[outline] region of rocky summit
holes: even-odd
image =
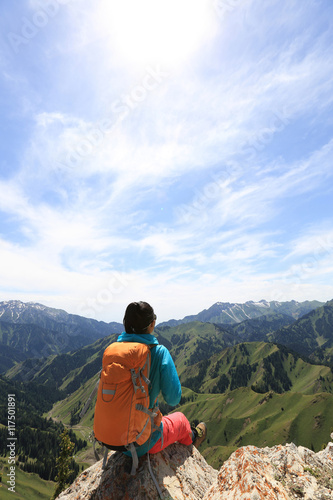
[[[162,492],[164,500],[289,500],[293,499],[316,500],[333,500],[333,443],[329,442],[325,449],[317,453],[301,446],[297,447],[294,443],[259,449],[253,446],[243,447],[234,452],[218,471],[209,466],[197,448],[176,444],[172,445],[156,455],[150,455],[151,468]],[[60,494],[57,500],[157,500],[159,495],[149,470],[147,455],[139,460],[139,467],[135,476],[130,475],[131,459],[118,452],[110,452],[105,470],[102,469],[102,460],[81,473],[72,485]]]
[[[139,459],[139,467],[135,476],[130,475],[132,459],[119,452],[110,452],[106,468],[102,470],[102,460],[82,472],[70,487],[58,496],[56,500],[93,500],[117,500],[157,500],[159,496],[148,467],[147,455]],[[202,499],[206,492],[217,479],[218,472],[208,465],[205,460],[196,448],[175,443],[156,455],[150,455],[151,468],[156,479],[159,484],[165,499]]]
[[[306,500],[333,500],[333,443],[329,443],[324,451],[316,453],[301,446],[297,447],[293,444],[281,445],[260,449],[253,446],[247,446],[239,449],[233,453],[220,469],[217,479],[203,498],[207,500],[288,500],[299,498]]]

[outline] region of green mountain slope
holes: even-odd
[[[59,452],[59,437],[63,429],[63,424],[53,421],[42,416],[43,412],[47,412],[51,409],[54,402],[64,397],[64,393],[43,385],[38,385],[34,383],[25,384],[16,381],[12,381],[0,376],[0,456],[5,457],[8,452],[8,394],[14,395],[15,406],[11,408],[15,419],[10,421],[15,423],[14,430],[14,436],[10,435],[12,440],[15,436],[16,470],[22,469],[26,472],[37,473],[42,479],[54,481],[56,476],[56,458]],[[69,434],[75,445],[75,452],[83,449],[88,445],[85,441],[78,438],[70,429]],[[74,471],[72,476],[73,480],[80,467],[73,460],[72,465]],[[22,480],[28,476],[21,475]]]
[[[294,322],[291,318],[282,314],[271,313],[258,318],[249,320],[233,325],[223,325],[210,323],[194,322],[178,325],[174,327],[165,326],[156,328],[155,332],[160,342],[168,348],[176,362],[179,375],[186,369],[186,366],[192,365],[213,355],[228,347],[247,341],[267,340],[267,334],[273,332],[282,326]]]
[[[56,483],[52,481],[47,481],[40,478],[37,474],[24,472],[20,468],[16,467],[15,480],[15,492],[7,490],[10,486],[7,482],[7,475],[9,472],[9,466],[7,462],[4,458],[0,458],[0,478],[2,475],[2,480],[0,484],[0,496],[1,500],[49,500],[55,488]]]
[[[283,346],[261,342],[240,344],[226,348],[196,363],[190,364],[190,361],[209,353],[209,348],[216,333],[214,326],[206,324],[199,337],[194,335],[198,325],[193,323],[188,335],[184,334],[184,324],[177,327],[178,345],[173,338],[171,350],[175,353],[175,362],[182,382],[183,392],[181,403],[176,409],[183,412],[191,421],[205,420],[209,429],[209,441],[203,446],[204,454],[209,463],[217,467],[220,459],[225,459],[234,449],[244,444],[253,444],[257,446],[271,445],[291,441],[319,450],[325,440],[333,423],[330,419],[330,413],[333,409],[333,372],[328,366],[310,364],[295,353],[291,353]],[[73,429],[81,439],[88,440],[92,430],[95,400],[91,404],[81,421],[79,415],[98,378],[96,374],[80,386],[76,391],[54,405],[48,415],[67,424],[73,424]],[[87,462],[91,453],[89,449],[81,451],[80,460]],[[162,408],[169,412],[173,410],[162,402]],[[164,331],[166,338],[176,334],[169,331]],[[187,358],[184,364],[184,352],[187,352]]]
[[[271,312],[271,313],[262,315],[262,316],[250,320],[246,320],[230,327],[229,327],[234,334],[237,335],[241,342],[263,341],[267,341],[267,334],[272,333],[279,329],[292,324],[295,320],[290,316],[281,313]]]
[[[318,308],[299,319],[291,325],[282,328],[273,333],[268,335],[268,340],[285,345],[289,348],[306,355],[316,362],[327,363],[333,364],[333,300],[328,302],[323,306]]]
[[[172,356],[176,363],[178,372],[181,373],[185,370],[187,365],[192,365],[203,359],[206,359],[228,346],[233,345],[240,339],[234,336],[233,332],[226,329],[222,326],[215,325],[211,323],[192,322],[187,324],[182,324],[172,328],[168,327],[156,328],[155,333],[160,343],[164,344],[169,349]]]
[[[192,423],[205,420],[208,427],[208,438],[201,450],[206,459],[212,466],[217,468],[238,447],[249,444],[261,447],[290,442],[319,451],[329,435],[333,430],[333,422],[331,418],[333,411],[333,395],[329,393],[306,394],[291,391],[281,394],[277,394],[272,391],[262,394],[255,392],[249,387],[243,387],[220,394],[198,394],[183,386],[183,394],[181,403],[174,411],[182,411]],[[69,424],[72,418],[75,423],[72,428],[79,438],[88,440],[92,433],[95,400],[91,404],[86,414],[80,422],[78,415],[95,383],[98,377],[86,383],[72,395],[54,405],[53,409],[49,412],[49,416]],[[81,452],[77,458],[82,462],[89,462],[93,453],[88,449]]]
[[[14,364],[19,363],[25,359],[26,359],[26,355],[22,353],[17,350],[16,349],[6,345],[1,345],[0,362],[0,373],[3,373],[10,369]]]
[[[0,302],[0,345],[14,350],[7,350],[7,363],[0,359],[0,373],[10,368],[22,354],[24,359],[47,357],[53,354],[58,354],[76,350],[83,346],[88,345],[96,340],[115,333],[120,333],[123,325],[113,322],[107,323],[71,314],[59,309],[50,308],[41,304],[27,303],[12,300],[7,302]]]
[[[24,359],[33,358],[47,357],[53,354],[59,354],[70,349],[78,349],[84,345],[83,339],[77,336],[70,337],[65,331],[61,333],[33,324],[19,324],[0,321],[0,344],[2,350],[6,349],[8,354],[7,357],[7,363],[0,364],[0,373],[14,365],[18,358]]]
[[[264,393],[272,390],[277,393],[282,393],[290,390],[310,394],[321,392],[328,392],[333,393],[333,372],[328,366],[313,365],[301,359],[299,355],[289,352],[284,346],[260,342],[241,343],[233,347],[229,347],[207,359],[203,360],[196,364],[188,367],[179,375],[183,385],[197,392],[204,393],[221,393],[241,387],[251,387],[255,392]]]
[[[217,467],[238,447],[249,444],[262,447],[293,442],[297,445],[302,445],[314,450],[319,451],[333,429],[333,423],[331,417],[333,410],[333,395],[325,393],[309,395],[290,391],[281,395],[270,391],[264,395],[253,392],[250,388],[241,388],[222,394],[206,394],[194,395],[193,401],[188,401],[179,408],[191,421],[204,420],[208,428],[208,438],[200,450],[211,465]],[[187,395],[191,400],[191,393]]]
[[[72,353],[62,354],[44,359],[30,359],[23,362],[10,369],[5,375],[9,378],[26,382],[31,381],[51,387],[56,387],[69,393],[72,393],[86,381],[96,374],[101,368],[103,352],[107,345],[115,340],[118,335],[112,335],[101,339]]]
[[[268,314],[259,318],[232,325],[194,322],[171,327],[167,325],[157,328],[155,332],[160,342],[168,347],[174,359],[183,387],[183,396],[178,409],[186,414],[190,420],[206,420],[209,430],[209,438],[203,448],[207,460],[217,467],[219,459],[227,457],[232,450],[243,444],[268,445],[291,441],[311,447],[316,450],[320,448],[330,431],[333,394],[333,373],[330,367],[308,362],[305,358],[283,346],[262,341],[274,334],[274,329],[279,325],[278,331],[285,331],[298,323],[308,325],[306,316],[286,327],[280,327],[293,320],[282,314]],[[117,338],[113,335],[99,340],[72,353],[63,354],[40,360],[26,360],[11,369],[8,373],[11,377],[42,383],[46,388],[59,387],[67,396],[55,403],[49,414],[56,421],[71,425],[78,438],[88,441],[92,430],[95,400],[91,404],[86,414],[81,421],[79,415],[97,379],[105,347]],[[310,320],[315,327],[317,336],[322,325],[330,324],[330,303],[327,309],[314,311],[307,316],[316,315],[321,321]],[[92,455],[90,444],[87,449],[81,449],[78,458],[79,462],[89,463]],[[243,338],[254,340],[259,336],[260,342],[242,342]],[[172,410],[162,401],[162,406],[166,412]],[[327,334],[324,327],[323,339]]]

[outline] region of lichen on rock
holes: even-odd
[[[162,491],[164,500],[289,500],[293,499],[314,500],[333,500],[333,443],[329,442],[324,451],[316,453],[306,448],[294,444],[278,445],[271,448],[258,448],[254,446],[245,446],[235,451],[223,465],[219,472],[210,467],[196,448],[175,443],[158,454],[150,456],[151,468]],[[105,470],[103,470],[101,461],[82,472],[70,487],[58,496],[58,500],[159,500],[158,492],[149,471],[147,456],[140,458],[139,467],[135,476],[130,476],[131,459],[118,452],[110,452]]]
[[[269,448],[260,449],[253,446],[246,446],[235,451],[220,469],[217,481],[209,490],[203,500],[288,500],[299,498],[306,500],[333,500],[333,443],[329,443],[324,451],[316,453],[301,446],[297,447],[292,443],[284,446],[280,445]]]

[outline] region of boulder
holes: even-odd
[[[293,444],[281,445],[262,449],[251,446],[242,447],[233,453],[220,469],[216,483],[210,487],[203,500],[289,500],[299,498],[305,500],[333,500],[333,443],[329,443],[324,451],[316,453],[301,446],[297,447]]]
[[[81,473],[69,488],[65,490],[58,496],[57,500],[157,500],[159,496],[148,466],[147,454],[139,459],[139,466],[135,476],[130,475],[132,459],[119,452],[110,452],[105,470],[102,470],[102,461],[98,462]],[[216,481],[217,471],[210,466],[195,447],[178,444],[173,444],[161,452],[155,455],[150,455],[151,468],[165,499],[185,500],[201,500],[210,486]]]
[[[296,444],[278,445],[271,448],[258,448],[254,446],[245,446],[235,451],[223,465],[219,472],[211,467],[195,447],[174,444],[157,454],[150,456],[151,469],[162,491],[164,500],[290,500],[298,499],[309,500],[333,500],[333,443],[331,441],[323,451],[317,453]],[[150,473],[147,456],[140,458],[136,476],[130,474],[132,459],[118,452],[110,452],[105,470],[102,469],[102,460],[80,474],[73,484],[58,496],[58,500],[159,500],[157,489]]]

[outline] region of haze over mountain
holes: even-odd
[[[108,323],[87,318],[78,315],[70,314],[63,310],[53,308],[37,303],[30,302],[26,303],[16,300],[0,302],[0,321],[3,322],[30,324],[35,324],[44,328],[61,333],[65,331],[71,336],[83,335],[95,340],[100,337],[118,331],[123,326],[119,323],[115,322]]]
[[[62,310],[51,308],[41,304],[12,301],[0,302],[0,343],[3,347],[0,357],[0,373],[10,369],[13,365],[25,359],[36,358],[37,362],[30,361],[28,366],[40,364],[39,358],[46,358],[51,355],[74,351],[99,339],[123,331],[123,325],[116,322],[107,323],[68,313]],[[278,330],[287,335],[283,329],[287,327],[304,314],[319,307],[321,303],[317,301],[306,301],[300,303],[296,301],[282,302],[268,302],[263,300],[258,303],[251,301],[241,304],[224,303],[218,302],[206,310],[200,312],[196,315],[186,317],[182,320],[171,320],[165,323],[160,323],[156,330],[161,337],[162,343],[165,329],[177,326],[186,325],[194,321],[218,324],[220,333],[215,347],[223,348],[244,341],[275,341],[272,336],[266,337]],[[318,359],[327,360],[322,355],[318,344]],[[164,341],[169,342],[165,337]]]
[[[312,301],[297,302],[295,300],[283,302],[262,300],[258,302],[248,301],[243,304],[240,303],[218,302],[214,304],[209,308],[202,311],[195,315],[187,316],[179,320],[172,319],[166,322],[160,323],[159,326],[175,326],[182,323],[187,323],[193,321],[197,321],[227,324],[232,324],[241,322],[248,319],[252,319],[270,313],[281,313],[292,317],[294,320],[314,309],[324,304],[316,300]]]
[[[0,302],[0,343],[2,347],[0,358],[0,372],[10,368],[14,362],[24,359],[46,357],[51,355],[76,350],[99,339],[116,332],[121,332],[123,326],[115,322],[107,323],[71,314],[65,311],[48,307],[44,305],[35,303],[24,303],[18,300]]]
[[[66,311],[52,308],[36,303],[24,303],[18,300],[0,302],[0,344],[4,348],[0,356],[0,373],[6,371],[16,363],[31,358],[46,358],[51,355],[74,351],[99,339],[123,331],[123,325],[116,322],[107,323],[67,313]],[[295,301],[285,302],[268,302],[263,300],[258,303],[250,301],[243,304],[217,303],[207,310],[202,311],[194,316],[190,316],[178,321],[173,320],[158,325],[161,336],[164,328],[177,325],[187,324],[191,321],[225,323],[222,329],[224,333],[219,339],[219,347],[223,347],[247,340],[266,340],[265,335],[292,323],[297,318],[309,310],[317,308],[321,303],[317,301],[308,301],[300,303]],[[243,321],[257,317],[257,323],[247,324]],[[239,323],[239,328],[233,328],[231,332],[228,327]],[[222,342],[222,337],[226,339],[228,331],[232,338]],[[34,366],[37,362],[28,362]]]
[[[194,321],[190,323],[183,323],[173,327],[167,325],[155,328],[155,333],[160,343],[166,346],[170,351],[174,359],[182,381],[194,376],[195,371],[200,372],[200,367],[198,363],[214,358],[227,348],[233,348],[245,342],[256,343],[256,350],[260,342],[268,343],[277,342],[292,349],[297,360],[301,355],[306,356],[315,363],[333,364],[332,348],[333,312],[333,300],[314,310],[294,322],[291,317],[282,314],[272,313],[231,325],[221,325]],[[18,380],[31,381],[44,384],[48,383],[70,391],[76,390],[81,384],[98,372],[105,347],[117,337],[113,335],[102,338],[91,344],[70,353],[64,353],[47,358],[36,358],[18,362],[7,372],[7,376]],[[243,361],[235,359],[232,366],[236,366],[250,363],[248,354]],[[259,349],[260,353],[255,359],[262,359],[264,351]],[[229,375],[229,382],[225,388],[234,386]],[[200,384],[204,381],[203,373],[200,378]],[[308,344],[312,345],[312,352],[309,352]],[[225,371],[219,372],[219,376],[225,375]],[[266,370],[260,369],[261,377]],[[282,384],[279,389],[286,389]],[[268,385],[267,390],[273,387]]]

